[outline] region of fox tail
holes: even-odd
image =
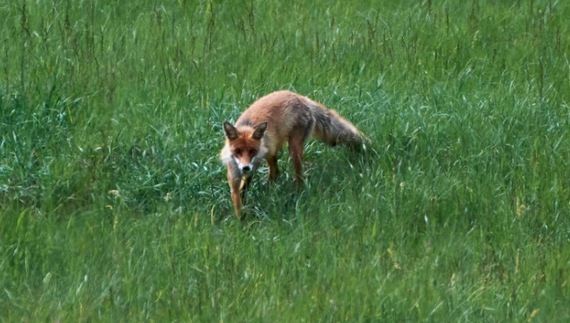
[[[335,111],[327,108],[316,102],[311,102],[310,105],[315,123],[312,135],[321,141],[331,146],[342,145],[357,149],[362,149],[365,142],[370,140],[350,122],[342,117]]]

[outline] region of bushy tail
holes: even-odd
[[[315,123],[312,135],[321,141],[331,146],[342,145],[357,149],[362,149],[365,141],[369,139],[363,134],[351,123],[342,117],[335,111],[331,110],[316,102],[312,101],[310,105]]]

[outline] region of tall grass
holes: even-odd
[[[570,236],[568,176],[570,121],[569,5],[560,1],[473,1],[469,3],[442,1],[279,2],[269,1],[216,2],[212,1],[122,2],[92,1],[13,1],[0,4],[0,283],[0,322],[132,321],[309,322],[464,322],[485,321],[566,322],[570,317]],[[373,140],[367,154],[357,156],[310,141],[306,155],[307,187],[297,192],[291,182],[290,162],[284,153],[279,164],[285,171],[275,185],[265,187],[266,170],[259,171],[247,201],[250,222],[234,220],[227,182],[217,154],[223,144],[222,121],[234,121],[256,98],[277,89],[292,89],[341,112]]]

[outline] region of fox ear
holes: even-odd
[[[231,124],[229,122],[225,121],[223,124],[225,135],[229,140],[233,140],[238,138],[238,132],[236,128]]]
[[[267,128],[268,123],[267,122],[263,122],[254,127],[254,131],[252,135],[252,138],[256,140],[261,140],[263,137]]]

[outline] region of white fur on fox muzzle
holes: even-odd
[[[244,173],[248,173],[252,171],[253,169],[253,165],[251,164],[244,164],[239,161],[235,156],[234,159],[240,171]]]

